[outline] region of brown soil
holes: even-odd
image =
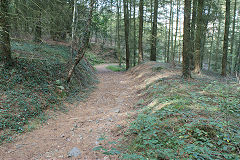
[[[71,159],[67,157],[68,152],[74,147],[77,147],[81,152],[81,156],[72,159],[108,159],[110,158],[97,152],[92,151],[93,148],[102,144],[98,140],[102,135],[106,135],[109,140],[117,140],[122,133],[119,130],[117,126],[126,126],[126,121],[129,117],[129,109],[137,102],[136,93],[136,88],[134,82],[127,73],[117,73],[107,70],[105,65],[100,65],[96,67],[98,71],[98,75],[100,82],[97,89],[89,97],[85,102],[80,102],[76,107],[68,106],[73,108],[66,114],[60,114],[54,119],[49,120],[47,124],[31,132],[26,133],[17,137],[13,143],[10,143],[0,146],[0,159],[7,160],[49,159],[54,160],[67,159]],[[119,159],[116,157],[112,157],[112,159]]]

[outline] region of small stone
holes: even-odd
[[[109,121],[112,122],[113,122],[113,119],[112,118],[108,118]]]
[[[84,138],[83,137],[82,135],[79,135],[79,138],[80,140]]]
[[[117,109],[113,112],[117,113],[120,113],[120,109]]]
[[[19,149],[23,147],[23,145],[21,144],[17,144],[16,147],[16,149]]]
[[[70,151],[68,153],[68,157],[77,157],[81,155],[81,151],[77,148],[75,147]]]

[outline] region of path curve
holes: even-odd
[[[71,110],[66,114],[61,114],[55,119],[49,120],[47,125],[44,126],[31,132],[26,133],[18,137],[15,142],[0,146],[0,159],[5,160],[30,160],[47,159],[55,160],[68,159],[67,154],[73,147],[77,147],[81,152],[81,156],[71,159],[85,159],[89,160],[104,159],[109,159],[103,155],[92,151],[93,148],[99,145],[98,139],[104,134],[105,135],[112,140],[114,139],[118,139],[119,134],[115,134],[114,130],[116,130],[118,125],[125,125],[128,117],[129,108],[133,106],[137,101],[134,83],[126,73],[117,73],[106,69],[107,64],[96,66],[100,82],[97,89],[87,98],[85,102],[80,102],[79,105]]]

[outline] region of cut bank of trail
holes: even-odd
[[[68,153],[72,148],[77,147],[81,153],[77,159],[109,159],[91,149],[99,145],[99,138],[104,135],[108,136],[111,140],[115,140],[119,138],[118,135],[113,132],[119,125],[124,125],[128,116],[129,107],[133,106],[136,102],[136,91],[134,82],[131,79],[126,73],[117,73],[106,69],[106,65],[100,65],[96,67],[98,71],[99,83],[97,88],[84,102],[80,102],[77,107],[73,107],[67,114],[59,114],[56,119],[52,119],[48,121],[48,124],[40,128],[17,137],[14,142],[0,146],[0,159],[7,160],[46,159],[68,159]]]

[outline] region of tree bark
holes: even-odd
[[[130,58],[129,41],[129,15],[128,8],[128,4],[127,0],[123,0],[124,4],[124,16],[125,32],[125,37],[126,53],[126,70],[128,70],[130,66],[130,62],[129,58]]]
[[[11,49],[10,40],[10,27],[8,18],[9,1],[7,0],[1,0],[0,3],[0,45],[0,51],[1,59],[5,65],[12,65]]]
[[[152,36],[151,51],[150,60],[152,61],[156,61],[156,56],[157,58],[156,54],[156,50],[157,34],[157,25],[158,9],[158,0],[155,0],[154,3],[154,19],[152,25]]]
[[[143,48],[142,44],[143,36],[143,0],[140,0],[139,5],[139,47],[138,60],[138,64],[140,64],[143,60]]]
[[[227,68],[227,64],[228,48],[229,33],[230,17],[230,0],[226,0],[226,8],[225,23],[224,41],[223,48],[222,66],[222,71],[221,75],[225,77],[226,75]]]
[[[75,44],[75,39],[76,27],[75,23],[76,25],[76,19],[77,5],[77,0],[74,0],[73,12],[72,23],[72,33],[71,48],[72,57],[73,59],[74,52],[75,48],[74,50]]]
[[[76,67],[80,61],[81,61],[85,54],[86,50],[88,47],[88,45],[90,37],[90,29],[92,21],[93,8],[95,1],[96,0],[91,0],[90,7],[89,15],[86,26],[86,30],[84,34],[83,41],[83,45],[78,51],[77,55],[75,59],[75,61],[69,71],[67,78],[67,83],[69,83]]]
[[[167,63],[171,62],[170,61],[170,45],[171,31],[172,17],[173,10],[172,3],[173,5],[173,0],[170,0],[170,13],[169,22],[169,26],[168,31],[169,29],[168,34],[168,43],[167,48],[168,46],[167,51]]]
[[[183,76],[184,79],[188,79],[191,78],[191,75],[189,63],[189,57],[191,50],[190,33],[190,23],[191,7],[191,0],[185,0],[184,9],[184,26],[183,43],[183,68],[182,72]]]
[[[133,55],[134,53],[133,58],[133,62],[135,67],[136,65],[136,0],[134,0],[133,4],[134,2],[133,6],[134,4],[134,11],[133,15],[134,13],[133,17],[134,23],[133,21],[134,25],[133,28],[134,26],[134,34],[133,32],[134,36],[133,43],[134,47],[133,45],[134,49],[133,47]]]
[[[198,2],[197,0],[193,0],[193,4],[192,17],[191,30],[191,34],[192,46],[190,56],[190,69],[193,70],[194,68],[194,64],[195,66],[194,61],[195,43],[195,34],[196,24],[197,10],[197,6]]]
[[[204,0],[198,0],[198,4],[197,17],[197,30],[195,45],[196,45],[195,56],[195,67],[194,72],[196,73],[200,73],[201,71],[201,38],[203,30],[203,17],[202,13],[203,15]]]
[[[232,30],[231,45],[230,54],[232,57],[232,59],[231,62],[232,60],[231,73],[235,72],[234,71],[235,61],[235,57],[233,53],[234,44],[235,40],[234,42],[235,35],[235,31],[236,17],[236,12],[237,0],[235,0],[234,5],[234,13],[232,26]]]
[[[120,37],[120,6],[118,5],[121,5],[121,0],[117,0],[117,49],[119,62],[119,66],[121,66],[122,60],[121,50]]]
[[[179,19],[178,21],[179,17],[179,12],[180,0],[177,0],[177,10],[176,25],[175,38],[174,43],[174,47],[173,52],[175,52],[171,55],[173,56],[172,58],[173,62],[172,60],[172,65],[175,66],[175,61],[176,49],[177,43],[178,29],[178,25]]]

